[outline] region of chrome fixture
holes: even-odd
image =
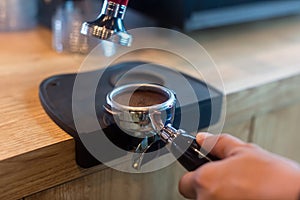
[[[88,36],[93,36],[97,38],[102,40],[106,40],[125,46],[130,46],[132,42],[132,36],[127,32],[123,21],[125,14],[128,2],[128,0],[104,0],[102,7],[101,13],[95,21],[89,22],[85,22],[82,24],[81,33]]]

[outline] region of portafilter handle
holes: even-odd
[[[177,159],[181,164],[184,167],[189,171],[193,171],[199,167],[209,162],[217,161],[221,159],[209,153],[197,143],[196,138],[185,131],[181,129],[177,130],[173,128],[171,124],[168,124],[161,130],[160,135],[161,139],[167,143],[170,144],[170,150],[171,152]]]
[[[181,129],[178,130],[173,127],[171,122],[166,122],[165,126],[161,118],[161,113],[155,111],[150,114],[150,118],[154,131],[160,136],[161,140],[165,142],[169,148],[170,151],[177,159],[188,171],[192,171],[196,169],[206,163],[220,160],[218,157],[214,156],[208,152],[198,144],[195,137],[185,131]]]

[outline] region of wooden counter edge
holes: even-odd
[[[11,158],[4,160],[0,162],[0,168],[4,170],[0,174],[0,186],[1,190],[0,195],[0,199],[19,199],[38,192],[81,177],[94,172],[99,171],[105,168],[105,165],[100,165],[87,169],[80,168],[75,161],[75,143],[73,139],[71,139],[39,149]]]
[[[295,74],[295,75],[272,82],[264,84],[233,93],[227,95],[226,98],[227,103],[226,106],[227,113],[226,114],[226,122],[227,126],[233,125],[246,120],[250,119],[255,116],[259,116],[261,115],[298,102],[300,101],[300,95],[299,91],[300,87],[300,74]]]
[[[0,199],[18,199],[61,184],[101,170],[107,167],[101,165],[88,169],[83,169],[78,166],[75,161],[75,147],[74,140],[70,139],[33,151],[4,160],[0,162],[0,168],[4,170],[0,174]],[[226,125],[236,124],[249,119],[256,115],[268,112],[293,103],[300,100],[299,85],[300,87],[300,75],[296,75],[291,77],[245,90],[230,94],[228,94],[226,107],[227,111],[226,118]]]

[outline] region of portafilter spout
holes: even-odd
[[[107,103],[110,108],[110,113],[112,113],[117,124],[120,128],[130,133],[135,132],[142,132],[145,138],[136,150],[136,154],[133,159],[133,168],[140,169],[145,154],[150,147],[156,142],[157,138],[165,143],[168,149],[187,170],[191,171],[208,162],[219,160],[218,158],[210,154],[197,143],[195,137],[181,129],[175,129],[172,125],[175,113],[176,98],[174,92],[165,87],[153,84],[128,84],[115,88],[112,92],[107,95]],[[150,133],[155,136],[151,141],[147,139]]]
[[[128,0],[104,0],[102,7],[101,12],[97,19],[95,21],[87,22],[83,22],[81,29],[81,34],[95,37],[102,40],[106,40],[125,46],[130,46],[132,42],[132,36],[127,32],[123,21],[125,14],[128,2]]]

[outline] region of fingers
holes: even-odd
[[[217,163],[209,163],[200,167],[194,171],[186,173],[180,180],[179,183],[179,191],[185,198],[192,199],[202,199],[199,197],[203,197],[203,199],[207,195],[207,191],[210,187],[215,181],[219,182],[220,181],[219,176],[214,176],[216,175],[216,171],[220,169]]]
[[[205,197],[206,192],[215,181],[216,180],[214,176],[216,170],[222,162],[212,162],[214,163],[209,163],[201,167],[195,171],[185,174],[181,179],[179,183],[179,192],[185,197],[190,199],[194,199],[200,195],[201,197]],[[212,154],[222,159],[226,158],[234,154],[235,150],[248,144],[228,134],[214,135],[207,133],[199,133],[196,138],[198,144],[204,148],[209,151],[210,150]]]
[[[194,184],[194,180],[195,174],[194,172],[188,172],[190,173],[186,173],[181,179],[179,183],[179,192],[186,198],[191,199],[195,199],[196,197],[196,184]]]
[[[214,155],[222,159],[231,156],[234,149],[238,147],[244,146],[246,143],[237,138],[232,136],[228,134],[214,135],[207,133],[199,133],[196,138],[199,145],[200,145],[204,148],[209,151]]]

